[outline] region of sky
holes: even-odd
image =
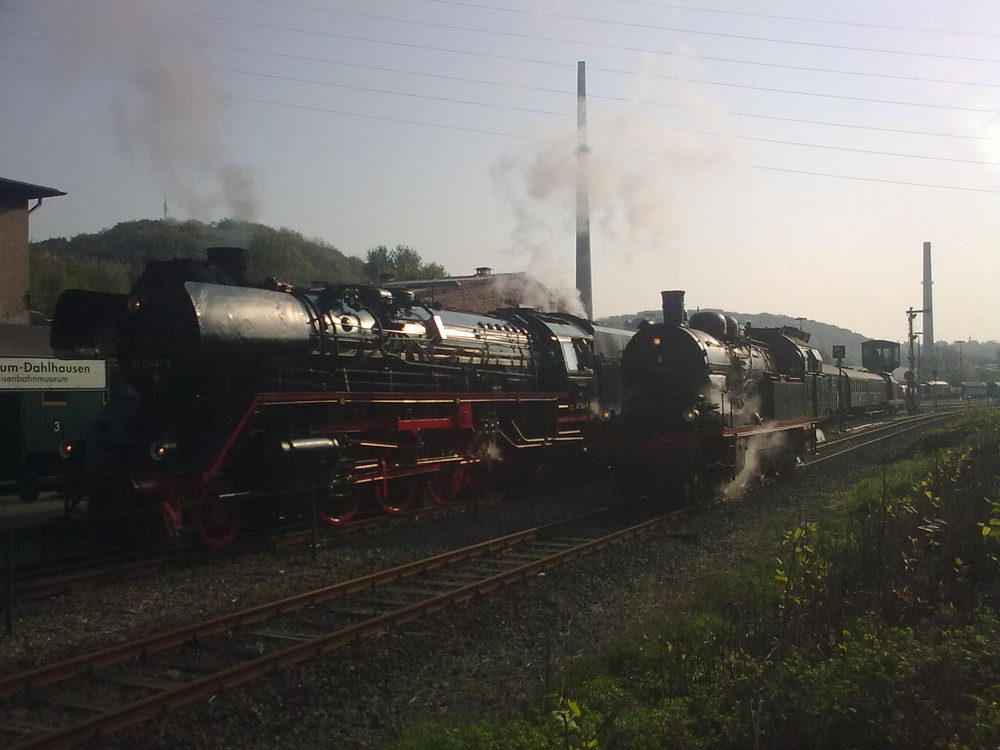
[[[939,341],[1000,339],[1000,1],[988,0],[129,0],[3,0],[0,11],[0,176],[64,190],[30,215],[31,240],[70,237],[141,219],[243,219],[298,231],[356,257],[379,245],[407,245],[456,276],[486,265],[498,272],[526,271],[554,288],[574,287],[577,174],[584,165],[589,194],[595,316],[658,309],[661,289],[685,289],[687,307],[776,313],[843,326],[869,337],[906,341],[908,309],[923,306],[923,242],[932,243],[935,338]],[[586,68],[586,130],[577,130],[578,62]]]

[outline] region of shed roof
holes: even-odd
[[[66,193],[57,189],[8,179],[0,177],[0,199],[7,201],[22,201],[67,195]]]

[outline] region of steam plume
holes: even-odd
[[[676,67],[665,68],[653,58],[649,58],[632,94],[635,102],[625,111],[614,113],[614,121],[608,125],[608,114],[594,111],[593,102],[600,102],[601,73],[591,73],[591,148],[588,158],[590,204],[593,235],[594,293],[598,298],[601,287],[600,269],[623,263],[646,265],[651,258],[657,259],[660,273],[664,259],[671,256],[669,241],[673,233],[678,197],[691,182],[706,175],[722,157],[717,149],[708,147],[705,136],[694,132],[718,111],[710,92],[668,80],[666,73],[678,74]],[[566,128],[504,157],[494,165],[494,185],[514,216],[511,252],[513,263],[547,284],[573,289],[576,189],[576,130],[568,124]],[[658,106],[659,102],[682,105],[683,109]],[[599,132],[594,120],[603,123]]]
[[[110,116],[123,151],[131,158],[146,165],[161,183],[156,193],[169,196],[171,205],[179,204],[194,218],[207,219],[220,212],[234,218],[252,220],[257,212],[258,200],[253,171],[233,158],[227,142],[228,108],[207,58],[192,16],[180,13],[181,4],[162,0],[51,0],[30,6],[40,25],[73,29],[72,38],[56,52],[65,70],[92,73],[134,81],[136,88],[120,98]],[[75,83],[72,71],[56,83],[65,86]]]

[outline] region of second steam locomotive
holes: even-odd
[[[795,328],[741,328],[733,317],[702,310],[686,317],[683,291],[662,292],[663,322],[643,324],[625,350],[622,357],[623,415],[615,435],[615,466],[624,495],[683,493],[690,501],[729,482],[736,488],[762,474],[795,464],[817,439],[822,428],[833,421],[887,412],[898,404],[891,375],[824,365],[820,351],[809,344],[809,334]]]

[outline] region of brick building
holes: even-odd
[[[500,308],[529,307],[546,311],[567,311],[565,300],[531,277],[523,272],[494,274],[490,268],[480,266],[472,276],[451,276],[439,279],[401,282],[391,282],[381,285],[387,288],[405,288],[413,291],[416,298],[427,304],[455,310],[486,313]]]
[[[29,320],[29,235],[28,231],[29,213],[40,206],[44,198],[63,196],[64,192],[51,188],[0,178],[0,324],[27,324]],[[30,201],[38,202],[29,208]]]

